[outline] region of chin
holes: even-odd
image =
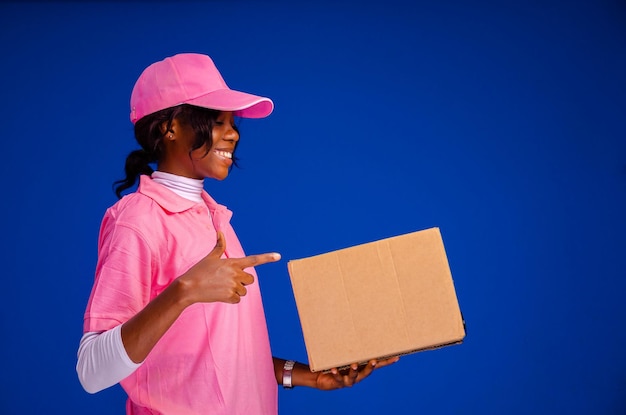
[[[214,175],[210,177],[216,180],[221,181],[225,180],[228,176],[228,173],[224,174],[216,175]]]

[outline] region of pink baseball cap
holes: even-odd
[[[230,89],[226,84],[211,58],[207,55],[192,53],[185,53],[172,56],[148,66],[139,77],[133,89],[130,102],[131,108],[130,118],[133,123],[145,116],[164,109],[182,104],[189,104],[222,111],[233,111],[237,116],[247,118],[262,118],[267,116],[273,111],[274,105],[271,99],[243,92]]]

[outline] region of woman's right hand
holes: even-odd
[[[226,248],[226,242],[223,233],[218,231],[216,244],[212,251],[179,278],[179,282],[183,284],[189,294],[189,304],[199,302],[221,302],[234,304],[239,303],[241,299],[247,292],[246,286],[254,283],[254,277],[243,270],[247,268],[280,260],[281,256],[277,253],[268,253],[248,256],[241,258],[221,258]]]

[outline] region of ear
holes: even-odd
[[[165,141],[175,141],[176,139],[176,131],[180,131],[180,126],[177,120],[175,118],[171,123],[169,131],[168,129],[167,131],[167,126],[168,122],[163,122],[160,127],[160,129],[163,135],[163,137]]]

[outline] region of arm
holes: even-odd
[[[121,332],[122,341],[127,354],[133,362],[142,362],[160,339],[176,320],[187,306],[200,302],[222,302],[236,304],[247,292],[245,286],[254,283],[253,276],[245,272],[245,268],[279,260],[281,255],[274,253],[253,255],[242,258],[221,258],[226,248],[223,234],[218,232],[216,245],[208,255],[175,280],[160,294],[156,297],[143,309],[122,325]]]
[[[172,325],[187,306],[192,304],[188,284],[183,283],[180,278],[174,281],[142,310],[121,326],[121,337],[123,345],[130,359],[136,363],[143,362],[158,341]]]
[[[348,370],[339,371],[335,368],[328,373],[318,372],[311,372],[309,366],[301,363],[296,363],[293,369],[292,376],[292,386],[306,386],[322,390],[332,390],[346,387],[350,387],[366,378],[376,369],[390,365],[398,361],[400,357],[393,357],[385,360],[371,360],[366,365],[360,366],[354,362]],[[275,374],[278,384],[282,385],[285,359],[274,358],[274,366]]]
[[[154,346],[187,306],[195,302],[222,301],[236,304],[247,291],[245,285],[253,283],[253,277],[243,271],[243,268],[277,260],[281,257],[276,254],[257,255],[236,259],[221,259],[225,246],[223,235],[218,232],[218,241],[213,251],[187,272],[177,279],[158,296],[126,322],[106,331],[85,333],[81,339],[78,352],[76,370],[81,384],[88,393],[95,393],[119,382],[131,374],[140,366]]]

